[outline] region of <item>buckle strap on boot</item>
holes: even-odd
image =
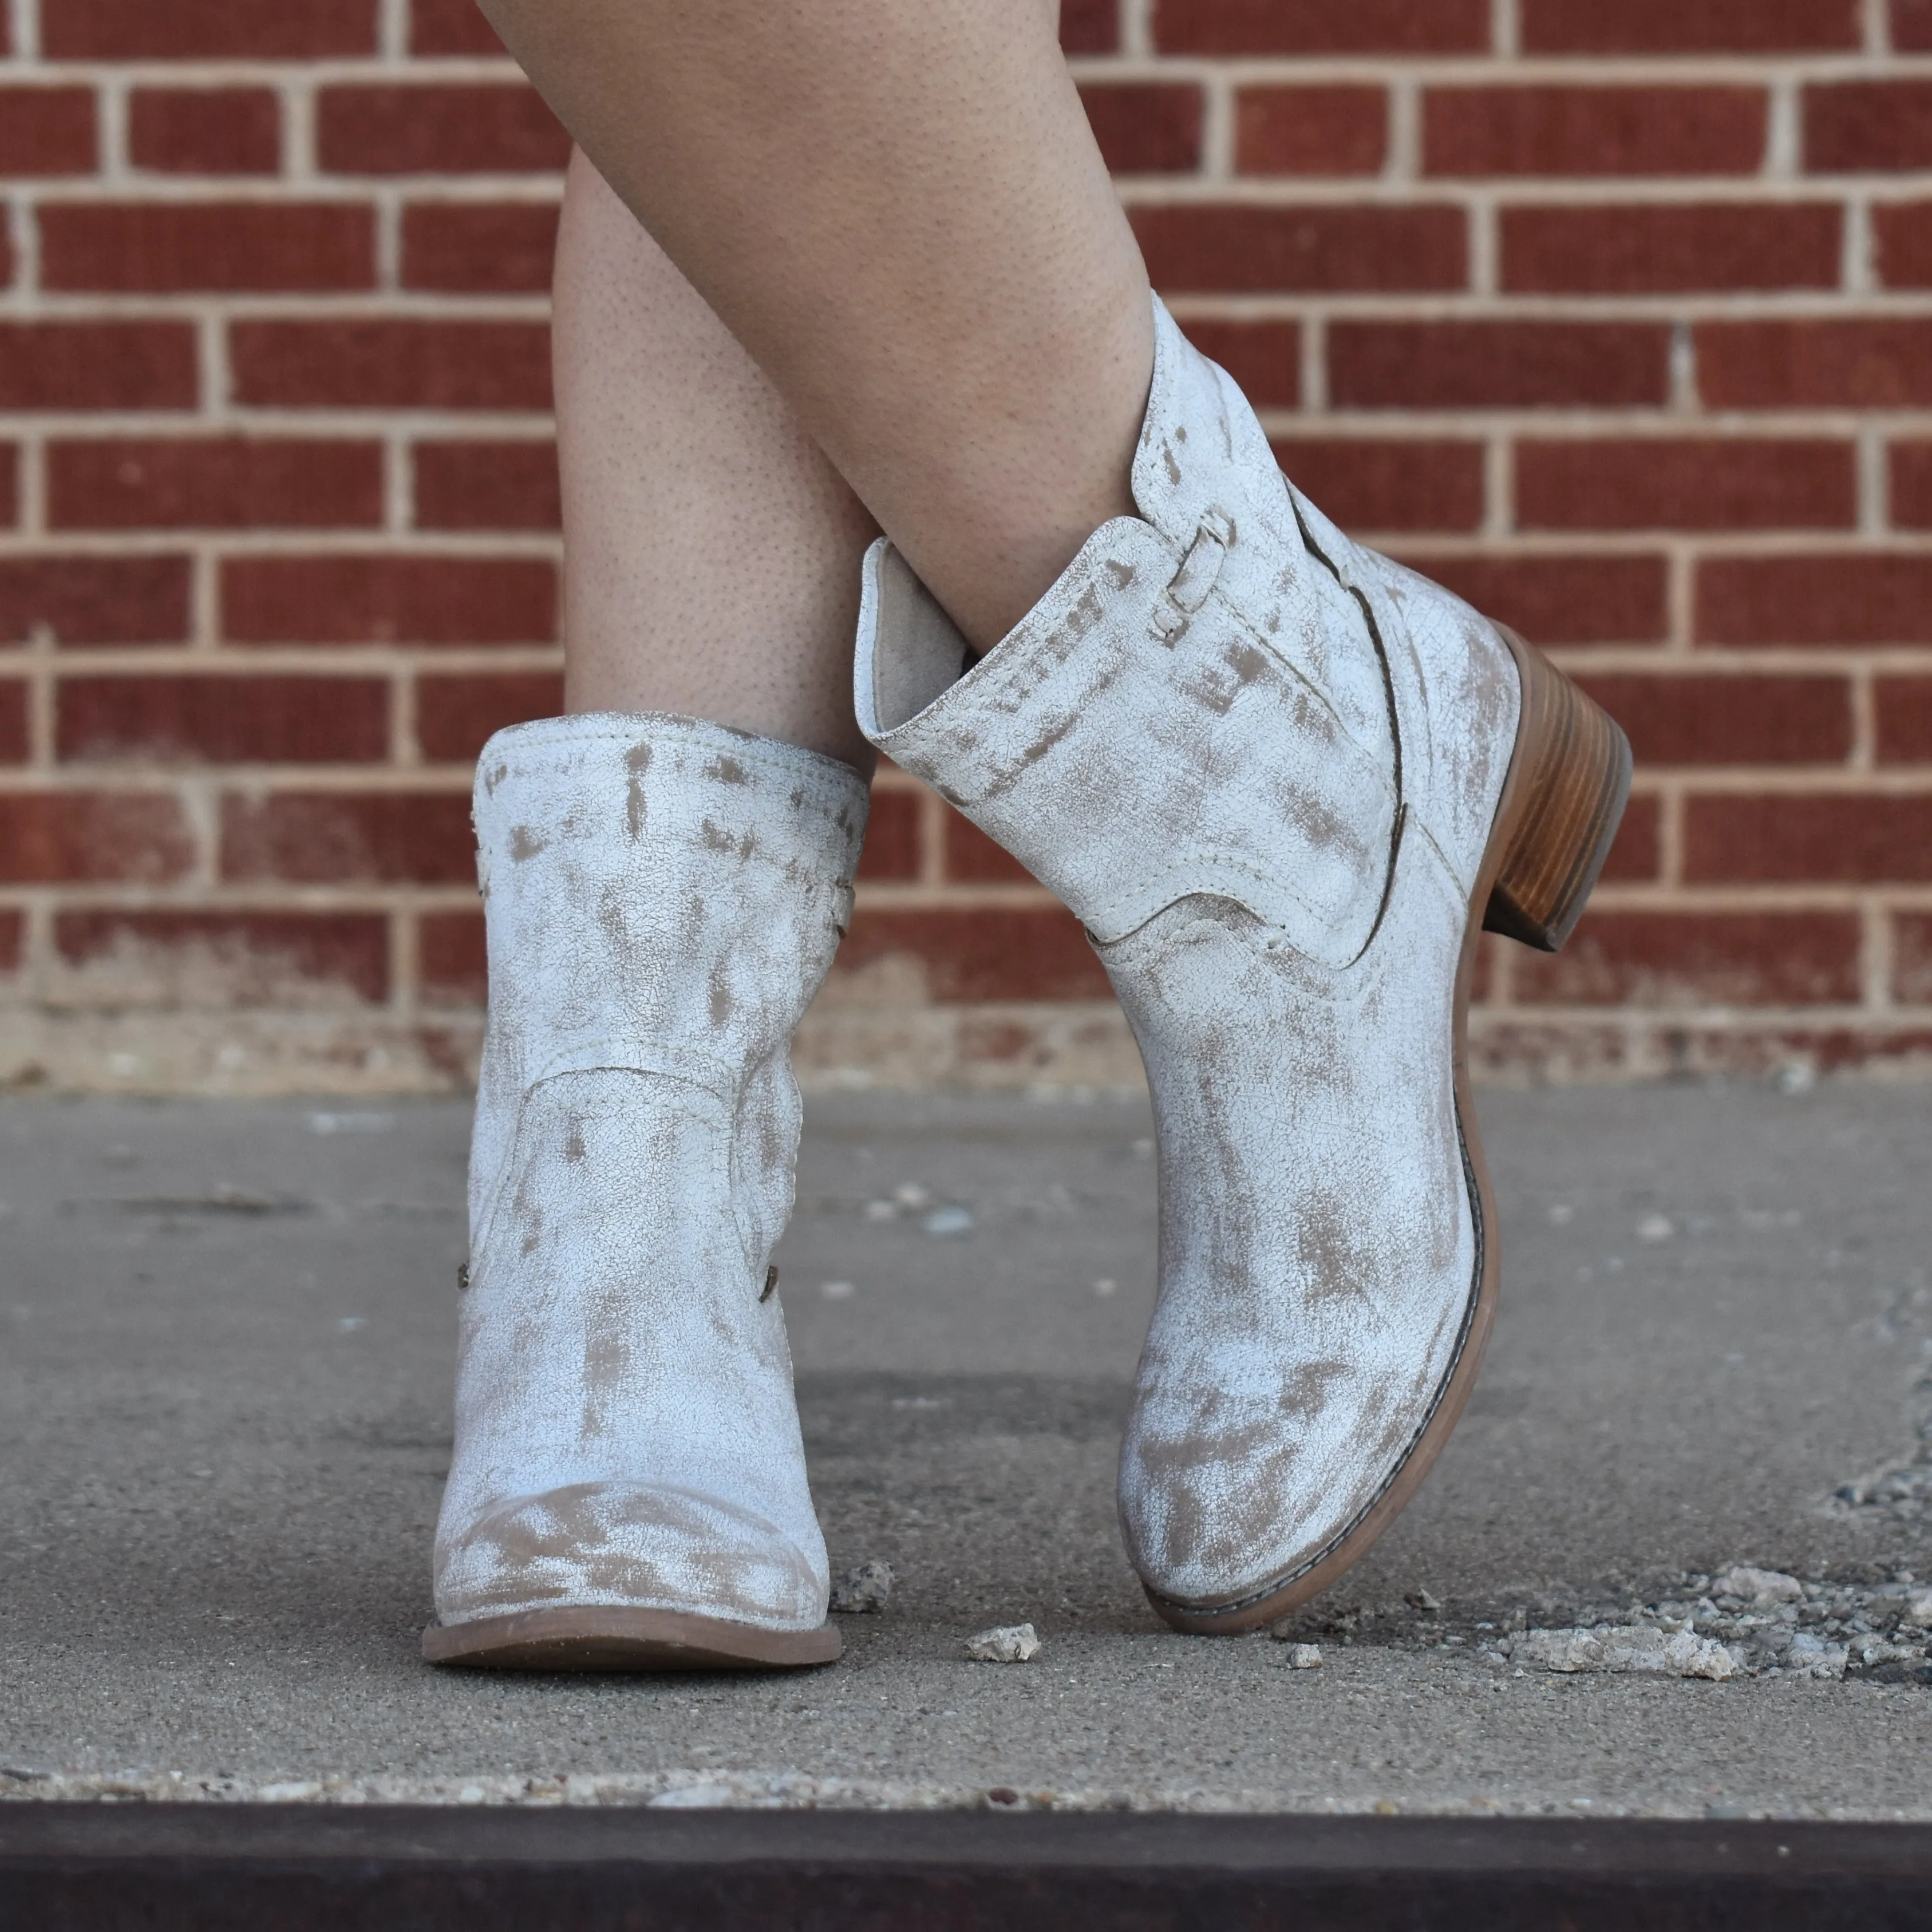
[[[1210,508],[1203,516],[1194,539],[1151,617],[1151,628],[1156,640],[1172,649],[1184,632],[1190,619],[1206,599],[1218,578],[1234,537],[1234,521],[1219,508]]]

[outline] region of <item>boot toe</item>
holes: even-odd
[[[492,1506],[437,1550],[436,1602],[443,1624],[565,1606],[606,1606],[676,1611],[781,1630],[812,1630],[824,1622],[830,1586],[824,1565],[774,1524],[741,1507],[701,1492],[664,1486],[590,1481],[509,1499]]]
[[[1274,1594],[1314,1568],[1368,1510],[1400,1466],[1426,1405],[1402,1415],[1370,1413],[1374,1405],[1339,1402],[1316,1431],[1280,1427],[1278,1418],[1189,1436],[1144,1430],[1130,1436],[1121,1487],[1123,1528],[1130,1557],[1150,1594],[1178,1609],[1206,1614],[1232,1612]]]

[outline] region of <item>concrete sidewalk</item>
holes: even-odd
[[[1143,1107],[854,1096],[812,1104],[796,1220],[780,1255],[815,1489],[838,1568],[889,1562],[900,1580],[883,1613],[845,1618],[846,1658],[824,1672],[771,1678],[530,1679],[434,1672],[418,1663],[429,1537],[445,1462],[466,1114],[460,1106],[7,1101],[0,1119],[0,1792],[595,1802],[1064,1804],[1932,1817],[1932,1709],[1911,1580],[1932,1584],[1932,1088],[1825,1085],[1797,1094],[1758,1086],[1486,1093],[1480,1105],[1504,1220],[1504,1301],[1489,1366],[1466,1423],[1417,1503],[1362,1567],[1288,1632],[1322,1662],[1280,1641],[1178,1638],[1154,1620],[1120,1552],[1112,1501],[1117,1429],[1154,1286],[1154,1174]],[[1721,1651],[1728,1680],[1546,1668],[1678,1640]],[[1023,1666],[967,1662],[970,1632],[1028,1620],[1046,1641]],[[1532,1635],[1608,1624],[1646,1634],[1583,1644]],[[1766,1588],[1720,1574],[1740,1563],[1798,1578]]]

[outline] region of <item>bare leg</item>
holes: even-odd
[[[569,173],[556,262],[554,340],[566,544],[567,705],[571,710],[668,711],[694,716],[828,754],[869,772],[874,760],[853,718],[849,664],[858,600],[858,558],[875,532],[868,515],[744,351],[580,154]]]
[[[776,10],[762,0],[485,0],[485,10],[608,180],[752,357],[975,645],[991,645],[1037,599],[1099,523],[1133,510],[1126,480],[1152,369],[1151,320],[1144,270],[1066,70],[1042,0],[983,0],[970,7],[908,5],[905,0],[801,0]]]

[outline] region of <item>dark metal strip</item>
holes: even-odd
[[[862,1814],[20,1804],[0,1808],[0,1926],[8,1932],[682,1932],[738,1928],[865,1928],[865,1932],[1066,1932],[1069,1923],[1142,1932],[1249,1932],[1286,1925],[1306,1932],[1890,1932],[1932,1924],[1932,1826],[1850,1824],[1224,1816],[1132,1814]]]

